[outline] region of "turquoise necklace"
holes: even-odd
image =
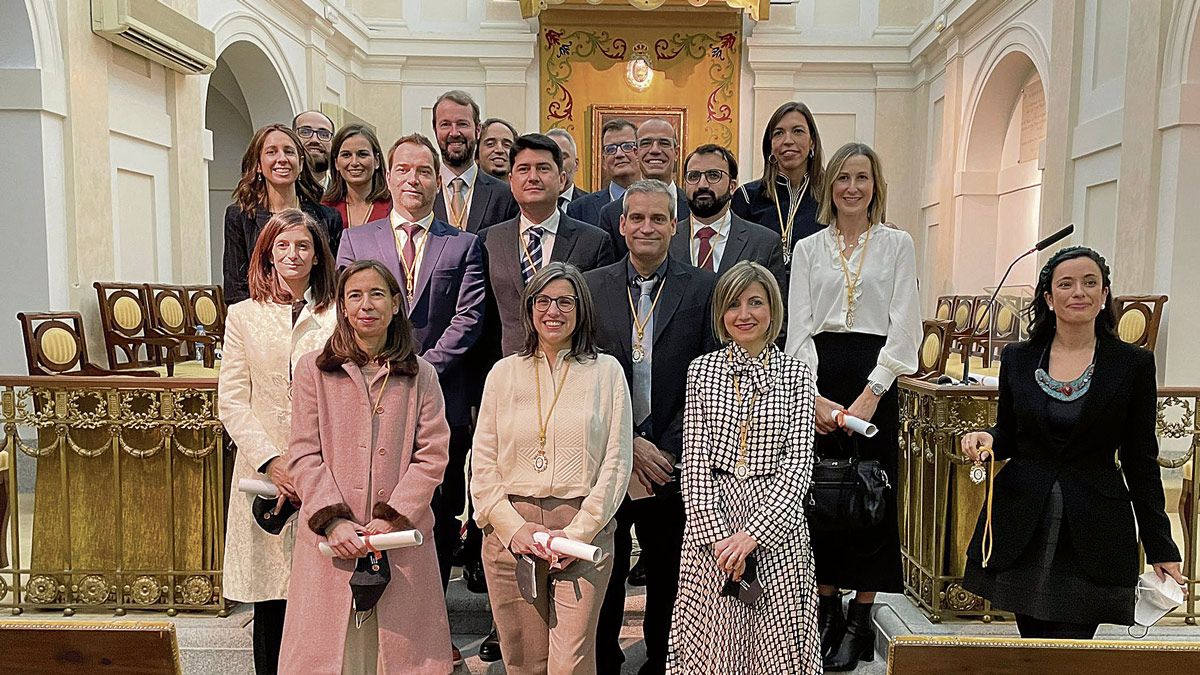
[[[1050,376],[1044,367],[1037,368],[1035,372],[1035,378],[1038,384],[1046,394],[1057,400],[1065,402],[1072,402],[1086,395],[1092,381],[1095,364],[1093,355],[1093,362],[1075,379],[1068,381],[1060,381]],[[1049,344],[1047,346],[1041,361],[1048,365]]]

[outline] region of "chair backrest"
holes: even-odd
[[[188,301],[188,308],[195,323],[204,326],[206,333],[223,339],[226,310],[222,288],[218,285],[190,285],[184,287]]]
[[[954,296],[953,301],[953,313],[951,318],[954,324],[953,332],[957,334],[966,334],[970,332],[974,298],[971,296]]]
[[[1019,337],[1021,326],[1021,319],[1020,315],[1016,313],[1006,304],[999,302],[995,322],[995,331],[993,337],[998,340],[1016,341]]]
[[[925,379],[932,379],[944,374],[950,351],[954,323],[950,320],[926,319],[922,321],[923,329],[923,335],[918,352],[918,368],[913,377]]]
[[[1169,297],[1165,295],[1146,295],[1144,296],[1118,296],[1113,300],[1116,304],[1118,317],[1117,331],[1120,338],[1125,342],[1146,348],[1153,351],[1155,347],[1159,328],[1165,304]]]
[[[936,320],[948,320],[952,319],[954,306],[954,296],[942,296],[937,299],[935,314]]]
[[[194,323],[186,290],[181,286],[153,284],[145,284],[148,298],[151,329],[168,336],[188,335],[194,333]]]
[[[18,313],[17,317],[22,326],[29,375],[51,375],[94,368],[88,359],[81,315],[77,312],[62,311],[58,312]]]
[[[992,306],[989,295],[980,295],[973,298],[972,303],[970,332],[974,337],[985,338],[987,337],[990,325]]]
[[[93,285],[96,290],[109,367],[115,369],[140,368],[158,364],[152,355],[145,352],[143,345],[133,338],[144,338],[150,323],[148,294],[144,284],[96,281]]]

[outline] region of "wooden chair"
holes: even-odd
[[[969,355],[981,357],[985,368],[991,366],[991,356],[988,347],[988,338],[991,327],[991,314],[994,309],[994,303],[990,302],[990,295],[981,295],[973,297],[970,332],[965,340],[964,359]]]
[[[969,337],[972,328],[973,304],[974,300],[973,296],[955,295],[952,301],[953,310],[950,319],[953,323],[952,336],[952,350],[961,352],[963,348],[963,340]]]
[[[81,314],[77,312],[43,312],[39,313],[18,313],[17,317],[22,325],[29,374],[42,376],[65,375],[124,375],[157,377],[158,373],[151,371],[119,371],[101,368],[93,364],[88,358]]]
[[[935,319],[940,320],[951,320],[953,315],[954,305],[954,296],[942,296],[937,299],[935,314]]]
[[[1003,350],[1008,344],[1019,341],[1021,337],[1021,316],[1013,311],[1007,304],[998,303],[996,319],[991,339],[990,357],[988,363],[994,360],[999,360]]]
[[[1144,295],[1142,296],[1118,296],[1113,300],[1116,304],[1118,320],[1117,331],[1120,338],[1125,342],[1146,348],[1152,351],[1155,349],[1159,328],[1165,304],[1169,297],[1165,295]]]
[[[913,377],[926,380],[934,380],[944,374],[950,352],[951,342],[950,338],[954,323],[949,320],[927,319],[922,321],[923,327],[923,336],[918,353],[918,368]]]
[[[205,367],[211,368],[215,365],[214,350],[217,340],[214,336],[197,335],[195,331],[196,320],[191,311],[187,292],[182,286],[168,285],[145,284],[149,302],[150,327],[154,337],[166,337],[179,341],[173,352],[183,360],[195,359],[196,347],[203,347],[203,362]]]
[[[96,281],[93,285],[96,290],[109,367],[114,370],[121,370],[165,365],[171,357],[173,349],[179,344],[176,340],[156,336],[150,325],[146,285],[115,282],[104,282]]]
[[[222,287],[218,285],[191,285],[184,286],[187,296],[189,309],[196,325],[203,326],[207,335],[211,335],[219,341],[223,341],[226,312],[226,305],[224,300]]]

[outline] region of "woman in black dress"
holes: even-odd
[[[733,195],[732,211],[743,219],[760,224],[779,233],[785,258],[785,267],[789,267],[796,242],[823,229],[816,216],[824,179],[822,145],[813,115],[804,103],[793,101],[781,105],[772,115],[765,128],[762,141],[762,151],[765,167],[761,178],[742,185]]]
[[[226,304],[231,305],[249,298],[248,276],[250,255],[259,234],[272,215],[288,208],[299,208],[317,221],[321,230],[327,233],[330,248],[335,260],[343,228],[342,219],[336,210],[320,204],[321,188],[312,172],[311,163],[299,138],[291,128],[281,124],[272,124],[259,129],[254,135],[242,159],[240,180],[233,194],[233,202],[226,209],[224,223],[223,286]]]
[[[962,451],[974,461],[1010,460],[993,478],[992,541],[984,543],[986,514],[982,512],[968,553],[964,587],[1014,614],[1022,637],[1092,639],[1099,623],[1133,624],[1139,541],[1158,576],[1184,582],[1164,503],[1155,430],[1157,387],[1153,352],[1121,342],[1116,333],[1116,312],[1111,301],[1109,268],[1099,253],[1080,246],[1059,250],[1040,272],[1031,313],[1029,341],[1012,344],[1002,354],[996,426],[986,431],[967,433],[961,440]]]

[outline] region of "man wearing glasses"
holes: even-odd
[[[652,118],[641,123],[636,132],[637,156],[643,178],[661,181],[667,185],[671,198],[676,201],[676,212],[680,220],[690,214],[684,192],[675,184],[679,150],[679,144],[674,127],[666,119]],[[619,224],[624,205],[617,199],[601,209],[598,226],[612,238],[617,256],[624,255],[628,250],[619,229]]]
[[[309,155],[314,175],[323,188],[328,187],[331,143],[335,130],[333,122],[326,114],[316,110],[309,110],[301,113],[293,119],[293,129],[301,139],[305,150]]]
[[[641,176],[641,169],[637,159],[636,127],[626,119],[617,118],[607,121],[602,128],[600,152],[603,158],[603,172],[611,179],[608,185],[594,193],[579,198],[571,202],[567,208],[566,215],[592,225],[598,225],[600,221],[600,211],[606,204],[620,199],[626,189]]]
[[[773,273],[783,290],[787,288],[780,238],[766,227],[745,220],[732,213],[730,207],[733,193],[737,186],[737,161],[729,150],[717,144],[706,144],[695,149],[685,160],[684,185],[690,216],[680,221],[670,247],[670,254],[677,259],[720,275],[742,260],[757,261]]]

